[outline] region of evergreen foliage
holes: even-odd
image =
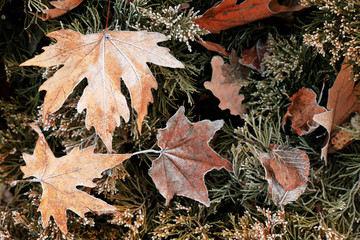
[[[169,48],[172,54],[185,65],[185,69],[172,69],[154,65],[149,66],[159,85],[157,90],[153,90],[154,103],[148,106],[149,113],[144,120],[142,134],[138,134],[135,122],[136,113],[132,112],[131,120],[117,128],[113,135],[113,150],[117,153],[130,153],[147,149],[157,149],[156,140],[157,129],[164,128],[167,120],[182,105],[187,106],[189,120],[209,119],[225,119],[226,124],[209,144],[212,148],[233,164],[234,172],[220,171],[209,172],[205,178],[211,204],[208,208],[191,199],[176,196],[169,206],[164,206],[164,201],[147,172],[156,155],[151,153],[133,156],[131,160],[103,173],[102,179],[95,179],[97,187],[93,189],[82,188],[118,208],[117,214],[99,215],[88,213],[84,219],[72,212],[67,211],[69,232],[65,237],[54,223],[47,228],[43,227],[37,209],[40,203],[41,187],[35,183],[21,182],[15,185],[11,183],[22,178],[20,166],[24,165],[22,153],[32,153],[37,135],[27,124],[35,121],[41,126],[50,145],[56,156],[62,156],[78,146],[83,148],[96,144],[96,152],[106,152],[105,147],[93,129],[87,130],[85,126],[85,113],[77,113],[76,106],[80,93],[86,85],[86,80],[79,84],[61,109],[49,116],[46,123],[42,124],[42,104],[44,93],[38,92],[39,86],[55,72],[54,68],[19,67],[20,63],[41,52],[41,48],[54,42],[44,35],[58,29],[71,29],[85,34],[101,32],[105,28],[108,0],[87,0],[67,14],[53,20],[43,21],[36,16],[49,6],[49,1],[33,0],[20,1],[6,0],[0,3],[0,86],[7,86],[0,91],[0,190],[0,239],[265,239],[339,239],[360,239],[360,173],[359,114],[354,115],[348,125],[341,127],[351,133],[352,142],[340,151],[330,154],[327,166],[319,156],[325,134],[324,129],[319,129],[314,133],[303,137],[290,134],[281,128],[282,117],[290,103],[289,97],[303,87],[311,88],[320,96],[324,91],[324,96],[320,102],[326,104],[326,89],[331,86],[340,67],[339,60],[348,54],[354,54],[353,63],[359,64],[358,1],[301,1],[313,7],[294,14],[294,19],[280,19],[275,17],[223,31],[219,35],[211,34],[194,26],[193,21],[218,1],[182,0],[111,0],[108,30],[124,30],[128,31],[147,30],[159,32],[169,36],[169,40],[160,44]],[[252,70],[241,91],[245,96],[245,103],[248,113],[244,120],[230,115],[229,110],[221,111],[217,108],[217,101],[202,85],[211,78],[210,60],[215,55],[195,42],[202,39],[217,42],[229,50],[234,48],[239,56],[244,49],[251,47],[259,38],[268,39],[270,57],[265,61],[266,71],[262,74]],[[280,144],[295,147],[304,151],[309,155],[311,164],[307,189],[299,199],[281,209],[277,209],[268,193],[264,170],[255,152],[268,152],[270,144]],[[181,9],[182,4],[189,3],[191,8]],[[346,26],[350,27],[349,32],[341,33]],[[327,38],[329,31],[333,33],[332,38]]]

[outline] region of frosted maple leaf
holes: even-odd
[[[157,46],[158,42],[169,40],[163,34],[150,32],[112,31],[105,30],[101,33],[85,35],[71,30],[60,30],[47,34],[47,36],[56,39],[58,43],[44,48],[44,52],[21,64],[21,66],[32,66],[49,67],[57,65],[63,65],[54,75],[41,85],[40,90],[47,91],[44,101],[43,110],[44,121],[48,114],[57,111],[74,89],[86,77],[88,82],[78,103],[77,108],[79,113],[87,108],[86,126],[89,130],[93,126],[110,152],[112,148],[112,138],[111,134],[120,123],[120,115],[127,122],[131,116],[125,96],[121,91],[121,78],[130,92],[131,104],[138,114],[137,123],[140,133],[143,119],[147,114],[147,108],[149,103],[153,102],[151,88],[157,89],[157,83],[147,64],[149,62],[167,67],[184,68],[183,64],[171,55],[168,48]]]

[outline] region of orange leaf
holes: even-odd
[[[24,178],[34,176],[41,184],[43,191],[39,208],[44,226],[47,227],[51,215],[60,229],[65,235],[67,232],[67,223],[66,210],[72,210],[83,218],[85,213],[91,211],[102,212],[115,211],[116,208],[97,198],[77,189],[76,186],[96,187],[92,180],[101,177],[101,172],[115,166],[131,156],[131,154],[117,155],[93,154],[94,146],[81,150],[77,147],[67,155],[59,158],[56,158],[48,145],[44,136],[37,125],[32,125],[34,129],[39,135],[33,155],[23,154],[24,161],[26,162],[26,166],[22,166],[21,169],[24,173]]]
[[[302,88],[290,98],[292,104],[288,108],[283,120],[282,126],[284,126],[287,120],[292,120],[292,131],[297,133],[299,135],[305,135],[310,133],[314,131],[319,125],[318,123],[313,120],[314,115],[325,112],[327,110],[323,107],[319,106],[316,102],[316,93],[310,89]]]
[[[353,71],[353,67],[344,62],[348,60],[345,59],[340,71],[333,86],[329,89],[329,93],[327,107],[327,111],[323,113],[316,114],[313,119],[321,125],[327,130],[328,134],[323,147],[321,151],[321,156],[327,164],[327,155],[331,133],[334,127],[343,123],[352,113],[356,112],[360,112],[360,100],[355,94],[360,91],[360,85],[355,85]]]
[[[306,188],[306,184],[308,180],[309,168],[309,159],[306,153],[298,149],[286,146],[272,144],[271,147],[272,151],[269,153],[265,153],[257,154],[265,170],[266,176],[265,176],[269,184],[268,190],[271,195],[274,202],[277,206],[283,206],[292,201],[294,201],[303,193]]]
[[[200,27],[208,30],[212,33],[218,33],[222,30],[225,30],[233,27],[242,25],[250,23],[255,21],[273,16],[283,12],[287,12],[298,11],[305,7],[297,5],[291,6],[284,6],[279,4],[278,0],[247,0],[238,5],[236,4],[237,0],[223,0],[222,2],[218,2],[215,6],[206,11],[199,19],[195,20],[195,23],[199,25]]]
[[[222,158],[214,151],[209,147],[209,142],[217,130],[223,126],[223,120],[218,120],[213,122],[206,120],[192,124],[184,115],[184,107],[181,107],[174,116],[168,120],[166,128],[160,129],[157,136],[158,144],[162,150],[160,156],[154,161],[149,173],[159,191],[166,199],[166,205],[168,205],[170,200],[176,195],[188,197],[209,206],[210,202],[208,198],[208,193],[204,181],[204,175],[210,170],[224,168],[232,172],[232,165],[226,160]]]
[[[78,103],[77,108],[79,113],[87,108],[86,126],[89,130],[92,125],[105,144],[108,150],[112,149],[112,133],[116,126],[120,126],[120,116],[129,121],[130,114],[126,99],[121,90],[120,79],[121,77],[130,93],[132,107],[136,110],[138,115],[137,123],[140,133],[143,119],[147,113],[147,105],[153,101],[151,88],[157,88],[157,83],[148,66],[147,62],[173,68],[185,66],[169,54],[169,49],[164,47],[158,47],[157,42],[166,41],[167,37],[160,33],[120,31],[106,31],[96,34],[84,35],[71,30],[59,30],[46,35],[57,40],[56,44],[46,47],[43,53],[21,64],[21,66],[35,66],[48,67],[56,65],[64,65],[58,71],[41,86],[40,90],[47,90],[42,111],[45,121],[47,114],[57,111],[74,89],[86,77],[88,83]]]
[[[331,145],[329,151],[330,152],[333,150],[340,150],[350,143],[353,139],[351,138],[353,135],[354,134],[350,132],[342,129],[341,130],[337,132],[333,132],[331,140]],[[335,133],[337,134],[334,134]]]
[[[44,10],[45,14],[39,14],[38,17],[44,21],[47,20],[56,18],[65,14],[73,9],[79,5],[84,0],[67,0],[63,1],[52,1],[49,3],[55,7],[54,9],[50,9]]]
[[[211,82],[205,82],[204,84],[205,88],[210,90],[220,101],[219,108],[223,110],[230,109],[230,113],[233,115],[239,115],[241,118],[246,113],[246,109],[243,107],[242,102],[245,98],[244,94],[239,94],[239,90],[241,89],[241,80],[247,76],[248,70],[249,69],[245,69],[245,73],[235,68],[239,67],[239,64],[235,65],[236,60],[233,59],[237,56],[234,56],[234,53],[231,60],[232,64],[224,64],[223,59],[219,56],[214,56],[211,61],[211,65],[213,70]]]
[[[229,56],[230,54],[230,53],[226,51],[226,49],[219,44],[212,42],[208,41],[204,41],[198,40],[200,41],[196,41],[207,49],[211,51],[214,51],[221,54],[225,56]]]

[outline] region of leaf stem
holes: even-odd
[[[11,182],[10,186],[13,187],[17,185],[18,183],[25,182],[41,182],[37,179],[31,179],[29,180],[16,180],[12,182]]]
[[[144,150],[133,153],[133,155],[143,154],[150,153],[155,153],[160,154],[163,152],[161,151],[154,150],[152,149],[147,149],[149,150]]]
[[[108,3],[107,16],[105,28],[105,31],[107,31],[108,26],[109,14],[110,8],[110,4],[111,0],[109,0]]]

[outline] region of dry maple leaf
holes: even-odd
[[[310,133],[314,131],[319,125],[318,123],[313,120],[314,115],[325,112],[326,110],[325,108],[318,105],[316,101],[316,94],[313,90],[306,88],[302,88],[290,98],[292,104],[288,108],[283,120],[282,126],[284,129],[287,119],[292,121],[291,127],[293,132],[295,132],[299,135],[305,135]]]
[[[48,67],[56,65],[64,65],[54,75],[41,85],[40,90],[47,90],[44,101],[43,110],[44,121],[48,114],[58,110],[73,90],[83,79],[87,78],[88,83],[78,104],[77,109],[79,113],[87,108],[86,127],[94,126],[97,133],[101,138],[110,152],[112,148],[112,138],[111,134],[120,123],[120,116],[129,121],[130,114],[126,99],[121,90],[120,77],[130,91],[131,103],[138,115],[137,124],[140,133],[144,117],[147,113],[148,104],[153,102],[151,88],[157,88],[157,83],[146,63],[148,62],[172,68],[181,68],[185,66],[171,55],[168,48],[158,46],[157,43],[168,40],[166,36],[160,33],[121,31],[105,31],[101,33],[86,35],[70,30],[59,30],[46,35],[57,40],[56,44],[46,47],[43,53],[21,64],[21,66],[33,66]]]
[[[116,208],[97,198],[77,189],[76,186],[80,186],[95,187],[96,185],[91,181],[95,178],[100,178],[103,171],[113,167],[131,156],[131,154],[116,155],[96,154],[93,153],[94,147],[89,147],[83,150],[75,149],[65,156],[56,158],[48,145],[44,136],[37,125],[31,125],[39,135],[33,155],[22,154],[27,166],[20,167],[24,174],[24,178],[29,177],[35,177],[37,181],[41,183],[43,191],[39,208],[44,226],[47,227],[51,215],[60,229],[65,235],[67,232],[67,224],[66,210],[71,210],[83,218],[85,213],[91,211],[102,212],[115,211]]]
[[[224,168],[232,172],[232,167],[231,163],[221,157],[213,150],[209,147],[209,142],[217,130],[221,128],[223,124],[222,120],[213,121],[205,120],[196,123],[192,123],[184,116],[184,107],[182,107],[168,120],[166,128],[160,129],[157,136],[158,144],[162,150],[160,156],[154,161],[149,171],[149,174],[155,183],[157,188],[166,199],[166,205],[168,205],[170,200],[176,195],[188,197],[209,206],[210,202],[208,198],[208,193],[204,181],[204,175],[210,170]]]
[[[229,64],[224,64],[223,59],[219,56],[214,56],[211,61],[212,70],[213,70],[211,82],[205,82],[204,84],[205,88],[210,90],[220,101],[219,108],[223,110],[230,109],[230,113],[233,115],[239,115],[241,118],[246,113],[246,109],[243,107],[242,102],[245,98],[244,94],[239,94],[239,90],[241,89],[241,80],[245,78],[249,70],[245,70],[245,75],[242,70],[236,69],[238,66],[238,60],[233,51],[230,61],[232,62]]]
[[[355,85],[354,79],[353,68],[351,65],[344,63],[348,60],[346,58],[336,79],[334,84],[331,89],[329,89],[327,108],[328,111],[315,115],[312,119],[324,127],[328,131],[327,137],[321,151],[321,158],[325,159],[325,164],[327,164],[327,155],[331,133],[334,127],[341,124],[347,120],[353,112],[360,112],[360,99],[356,95],[360,90],[360,85]]]
[[[195,23],[201,27],[206,29],[213,33],[218,33],[222,30],[225,30],[233,27],[242,25],[250,23],[255,21],[273,16],[283,12],[287,12],[298,11],[304,8],[303,6],[295,5],[288,6],[284,6],[279,4],[278,0],[247,0],[237,5],[237,0],[223,0],[222,2],[218,2],[215,6],[206,11],[200,18],[195,20]]]
[[[53,19],[63,15],[70,11],[79,5],[84,0],[66,0],[64,1],[51,1],[50,4],[56,8],[52,9],[48,9],[44,10],[45,14],[38,14],[37,16],[44,21],[51,19]]]
[[[272,144],[270,147],[273,150],[269,153],[262,153],[257,155],[265,170],[266,176],[265,176],[269,184],[268,190],[271,195],[274,202],[277,206],[283,206],[292,201],[294,201],[304,192],[308,180],[309,168],[309,159],[306,153],[298,149],[286,146]]]

